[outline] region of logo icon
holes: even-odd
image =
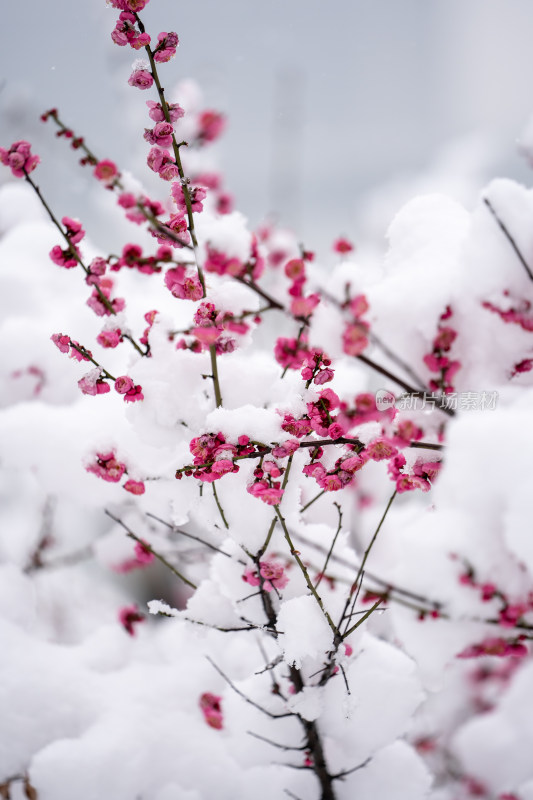
[[[379,411],[385,411],[390,408],[394,407],[396,399],[394,394],[389,391],[384,389],[381,389],[376,392],[375,398],[376,402],[376,406]]]

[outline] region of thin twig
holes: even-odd
[[[224,551],[220,548],[212,544],[198,536],[177,528],[171,524],[160,518],[156,515],[150,512],[146,512],[146,516],[154,519],[167,527],[176,535],[180,535],[195,541],[220,554],[230,559],[234,559],[234,556]],[[245,562],[239,559],[236,559],[243,565]]]
[[[285,751],[303,751],[307,749],[307,745],[298,746],[294,746],[284,745],[276,742],[268,738],[250,731],[247,731],[247,734],[251,736],[267,743],[277,748],[281,749]]]
[[[275,504],[274,508],[283,529],[285,537],[290,549],[290,552],[296,561],[303,575],[307,585],[311,593],[317,602],[329,625],[336,639],[340,638],[340,634],[331,617],[325,608],[322,600],[311,580],[308,571],[293,544],[284,519],[281,513],[279,506]]]
[[[335,774],[331,776],[334,780],[341,779],[341,781],[344,777],[367,766],[372,760],[372,757],[368,757],[365,761],[353,768]]]
[[[338,537],[340,533],[342,525],[342,511],[340,505],[334,501],[334,505],[337,509],[339,519],[337,529],[332,541],[331,545],[328,551],[324,565],[322,569],[319,574],[318,578],[315,584],[315,588],[318,588],[319,584],[324,576],[330,559],[333,553],[334,548]]]
[[[218,673],[228,684],[233,690],[237,694],[241,697],[248,703],[270,718],[277,719],[291,717],[295,716],[292,712],[288,712],[279,714],[276,714],[264,708],[246,695],[236,687],[232,681],[228,677],[215,663],[208,655],[206,658],[212,666]]]
[[[214,482],[210,485],[212,485],[213,494],[215,499],[216,504],[218,508],[221,518],[226,529],[229,529],[229,525],[227,521],[222,507],[220,503]]]
[[[113,515],[109,510],[105,509],[106,516],[108,516],[126,530],[127,536],[140,544],[143,548],[149,552],[169,569],[174,574],[187,585],[194,589],[198,587],[178,571],[167,559],[152,548],[151,545],[131,531],[123,521]]]
[[[319,493],[300,509],[300,513],[302,513],[307,510],[310,506],[322,496],[325,494],[326,490],[321,490]]]
[[[339,626],[341,625],[346,613],[348,607],[349,599],[355,592],[358,586],[363,573],[366,562],[391,506],[397,494],[397,490],[395,490],[390,498],[379,523],[366,549],[354,581],[350,590],[349,597],[342,617]],[[357,598],[357,594],[354,598],[352,605],[352,611],[353,609]]]
[[[533,280],[533,274],[525,258],[519,248],[515,240],[506,226],[500,218],[488,198],[484,197],[483,201],[489,210],[510,244],[520,262],[524,268],[530,280]]]
[[[365,622],[378,607],[383,601],[383,598],[379,598],[373,605],[352,627],[345,631],[342,637],[344,639],[346,638]]]

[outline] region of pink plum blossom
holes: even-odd
[[[79,252],[75,246],[70,248],[62,249],[59,245],[55,245],[50,252],[49,256],[53,263],[64,268],[69,269],[76,267],[79,261],[74,256],[75,252],[79,257]]]
[[[262,588],[267,592],[271,592],[274,588],[280,590],[286,587],[289,580],[282,565],[272,560],[259,561],[259,574],[255,568],[247,568],[243,575],[243,580],[253,586],[258,586],[262,584]]]
[[[137,495],[141,495],[145,493],[145,484],[141,481],[137,481],[129,479],[123,485],[124,489],[132,494]]]
[[[123,341],[122,332],[120,329],[104,329],[101,333],[97,335],[96,340],[102,347],[107,348],[115,348]]]
[[[201,113],[198,118],[198,131],[197,136],[200,142],[211,142],[217,139],[221,134],[225,127],[225,117],[216,111],[208,110]]]
[[[120,394],[125,394],[129,391],[134,388],[135,384],[131,378],[127,376],[119,376],[115,381],[114,387],[116,392]]]
[[[172,146],[173,136],[173,127],[171,123],[166,121],[156,123],[153,129],[145,129],[144,138],[149,144],[165,148]]]
[[[212,272],[221,275],[229,275],[233,277],[239,276],[243,272],[244,266],[242,262],[237,258],[228,256],[224,253],[215,249],[207,243],[207,255],[204,267],[207,272]]]
[[[138,608],[135,604],[131,606],[123,607],[119,612],[119,618],[120,622],[130,636],[135,636],[135,625],[145,620],[145,616],[139,612]]]
[[[153,54],[154,60],[158,63],[165,63],[175,56],[177,47],[179,43],[178,35],[174,32],[162,32],[158,34],[158,42]]]
[[[50,337],[53,342],[58,348],[61,352],[67,354],[70,349],[70,337],[62,334],[54,334]]]
[[[513,640],[509,641],[498,637],[488,637],[480,643],[469,646],[459,653],[457,657],[462,659],[475,658],[486,655],[501,657],[512,656],[520,658],[529,655],[528,649],[524,644],[517,640]]]
[[[151,73],[146,69],[138,68],[140,69],[134,69],[128,80],[128,84],[133,87],[143,90],[149,89],[153,84],[153,78]]]
[[[147,101],[147,105],[149,109],[149,117],[156,122],[162,122],[166,120],[161,104],[154,101]],[[175,122],[179,119],[183,117],[185,113],[184,109],[179,106],[179,104],[169,104],[167,106],[169,118],[171,123]]]
[[[348,324],[343,333],[343,350],[347,355],[356,356],[360,355],[368,346],[369,342],[367,335],[368,331],[368,325],[360,321],[359,322]]]
[[[98,162],[94,168],[93,173],[96,178],[105,184],[111,184],[118,175],[118,169],[115,163],[107,158]]]
[[[96,453],[95,461],[91,462],[85,467],[87,471],[92,473],[106,481],[115,483],[119,482],[126,470],[126,465],[116,459],[114,449],[108,452]]]
[[[110,390],[109,384],[102,379],[101,369],[98,367],[89,372],[78,381],[78,385],[83,394],[94,396],[101,394],[108,393]]]
[[[343,237],[341,237],[335,241],[333,245],[333,250],[338,253],[343,254],[350,252],[354,250],[353,244]]]
[[[268,505],[278,505],[281,501],[284,490],[274,485],[270,485],[267,481],[261,480],[254,483],[246,489],[247,491],[255,497],[259,498]]]
[[[141,541],[142,542],[137,542],[134,549],[135,555],[139,563],[145,565],[152,563],[155,559],[154,553],[150,549],[148,543]],[[143,492],[133,492],[138,494]],[[131,483],[137,483],[136,481]]]
[[[78,244],[82,240],[85,235],[85,232],[82,228],[81,221],[64,216],[62,219],[62,223],[66,229],[65,233],[71,244]]]
[[[221,702],[222,698],[209,692],[206,692],[201,695],[199,702],[205,720],[208,725],[213,728],[219,730],[223,728],[223,716],[221,706]]]
[[[188,189],[190,205],[193,212],[200,212],[203,210],[203,206],[202,202],[205,198],[207,194],[206,189],[202,187],[196,186]],[[183,186],[179,181],[172,184],[171,191],[172,196],[179,209],[184,213],[187,211],[187,202]]]
[[[141,385],[135,385],[134,387],[124,394],[124,402],[134,402],[144,400],[144,396]]]
[[[179,171],[176,162],[170,155],[169,151],[161,149],[157,147],[152,147],[148,154],[147,161],[149,168],[158,173],[163,180],[171,181],[179,178]]]
[[[384,437],[380,437],[370,442],[366,447],[365,452],[370,459],[377,461],[388,459],[397,454],[398,450],[393,441]]]

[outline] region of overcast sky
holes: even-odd
[[[228,129],[219,147],[219,158],[239,207],[256,223],[268,212],[276,212],[297,229],[309,248],[322,245],[341,232],[356,238],[364,216],[363,199],[371,188],[429,167],[448,143],[467,138],[489,148],[488,169],[529,179],[516,152],[516,140],[533,107],[531,98],[533,7],[531,0],[269,0],[265,3],[254,0],[152,0],[142,15],[153,38],[161,30],[176,30],[181,38],[177,57],[161,70],[168,89],[184,78],[194,78],[204,90],[206,106],[218,108],[228,114]],[[4,146],[16,138],[29,138],[47,162],[40,170],[42,187],[60,208],[58,213],[91,217],[89,178],[76,169],[74,158],[37,119],[42,110],[57,105],[68,123],[85,136],[97,152],[117,159],[121,167],[138,168],[143,147],[142,134],[145,94],[126,86],[134,52],[112,44],[109,34],[118,13],[99,0],[49,0],[45,3],[17,0],[4,9],[1,37],[1,142]],[[455,165],[459,173],[465,167],[460,157]]]

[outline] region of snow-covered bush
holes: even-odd
[[[74,149],[131,224],[131,238],[111,254],[100,251],[77,219],[57,216],[37,182],[39,158],[25,140],[0,149],[0,159],[16,178],[0,189],[2,341],[0,604],[0,797],[48,800],[217,800],[297,798],[331,800],[457,800],[474,796],[504,800],[533,798],[533,728],[528,710],[533,670],[528,644],[533,628],[533,548],[529,529],[532,468],[533,194],[512,181],[496,180],[486,188],[473,214],[442,196],[419,197],[400,211],[389,228],[389,252],[383,264],[367,264],[345,237],[334,242],[336,265],[331,273],[290,233],[268,224],[252,232],[214,169],[208,146],[224,131],[224,115],[197,105],[194,96],[166,97],[159,76],[176,53],[177,33],[148,34],[141,19],[146,0],[110,0],[119,15],[111,36],[116,45],[138,51],[128,83],[147,106],[147,166],[163,180],[158,199],[70,128],[54,108],[42,116]]]

